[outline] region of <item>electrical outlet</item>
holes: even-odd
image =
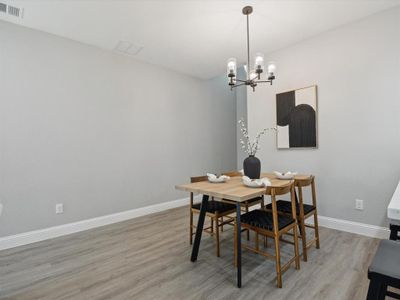
[[[2,215],[3,209],[3,205],[4,204],[0,203],[0,217]]]
[[[359,199],[356,199],[355,202],[355,209],[358,210],[363,210],[364,208],[363,200]]]
[[[62,214],[64,212],[63,208],[63,204],[61,203],[57,204],[56,203],[55,211],[56,209],[56,214]]]

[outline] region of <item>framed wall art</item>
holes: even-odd
[[[280,149],[307,148],[317,148],[317,85],[302,88],[282,93],[276,94],[276,107],[277,133],[277,148]]]

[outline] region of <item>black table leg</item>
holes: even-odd
[[[240,221],[241,213],[241,207],[239,202],[236,203],[237,220],[236,218],[237,226],[237,272],[237,287],[240,288],[241,288],[241,242],[241,219]]]
[[[207,209],[208,202],[209,196],[207,195],[203,195],[200,211],[198,219],[198,222],[196,230],[195,238],[192,250],[191,259],[192,262],[196,262],[197,258],[200,244],[202,232],[203,230],[204,222]]]

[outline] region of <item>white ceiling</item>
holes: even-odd
[[[242,7],[250,4],[255,8],[250,20],[250,41],[253,55],[256,52],[268,53],[285,47],[323,32],[400,4],[400,0],[342,0],[330,1],[326,0],[270,1],[263,0],[247,1],[178,0],[174,1],[161,0],[157,1],[79,0],[0,0],[2,2],[24,8],[24,18],[5,17],[0,13],[1,19],[99,47],[108,50],[113,50],[119,41],[128,41],[144,47],[134,58],[201,78],[210,78],[225,72],[227,58],[236,57],[240,63],[246,60],[246,18],[241,12]]]

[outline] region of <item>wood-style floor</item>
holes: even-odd
[[[222,255],[219,259],[215,255],[214,241],[208,234],[204,233],[197,263],[191,263],[189,258],[191,250],[188,240],[188,208],[180,208],[68,236],[7,250],[0,252],[0,299],[7,299],[217,299],[335,299],[365,299],[368,285],[367,268],[377,248],[378,240],[357,235],[324,228],[320,230],[321,250],[313,248],[309,251],[309,259],[307,263],[301,262],[301,268],[298,272],[292,267],[283,275],[283,289],[276,288],[274,263],[262,256],[243,250],[243,285],[241,289],[236,288],[236,274],[233,265],[233,229],[229,225],[222,235],[221,247]],[[292,251],[292,245],[285,244],[284,251]],[[269,248],[273,245],[270,239]]]

